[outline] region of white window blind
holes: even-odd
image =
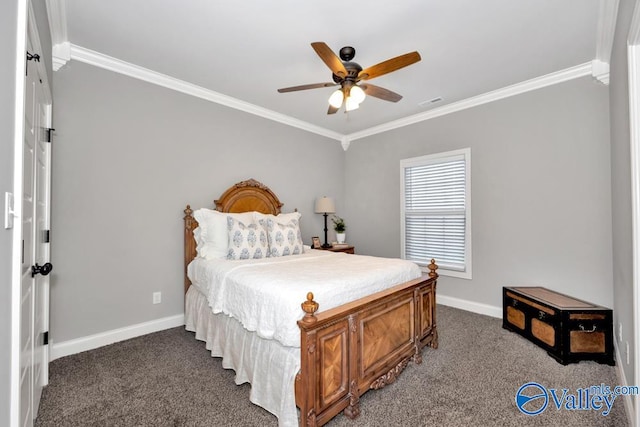
[[[470,271],[469,242],[469,226],[467,222],[468,200],[468,149],[462,152],[448,153],[405,160],[401,162],[403,190],[403,257],[422,265],[427,265],[433,257],[441,269],[465,273]]]

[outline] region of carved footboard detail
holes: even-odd
[[[353,380],[352,379],[350,387],[350,394],[349,405],[344,409],[344,413],[348,418],[353,419],[357,418],[360,414],[360,409],[359,398],[360,394],[358,391],[357,381]]]
[[[375,390],[380,389],[396,381],[401,372],[406,368],[409,362],[409,357],[400,362],[397,366],[392,369],[387,373],[374,381],[370,386],[370,388]]]
[[[436,267],[432,260],[431,274],[330,310],[316,314],[319,305],[313,300],[313,294],[309,293],[302,306],[306,316],[298,322],[301,332],[301,367],[296,379],[296,402],[300,410],[300,426],[321,426],[342,411],[348,418],[355,418],[361,413],[360,396],[370,389],[379,389],[394,382],[412,359],[416,364],[422,361],[422,348],[428,345],[437,349],[437,335],[435,317]]]

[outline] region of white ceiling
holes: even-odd
[[[61,11],[59,22],[52,26],[54,44],[67,41],[75,48],[88,49],[198,86],[344,136],[565,69],[589,63],[597,57],[602,0],[399,0],[394,2],[375,0],[358,3],[330,0],[320,2],[295,0],[246,1],[196,0],[47,0]],[[347,44],[356,48],[354,61],[365,67],[414,50],[420,53],[423,61],[370,81],[405,96],[398,104],[368,97],[355,112],[327,115],[327,101],[334,87],[279,94],[277,88],[331,81],[331,72],[309,45],[316,41],[324,41],[336,52]],[[421,102],[443,97],[440,103],[421,106]]]

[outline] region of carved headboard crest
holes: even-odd
[[[224,192],[220,198],[214,201],[217,210],[223,212],[229,212],[236,213],[241,212],[256,211],[268,214],[278,215],[281,211],[282,204],[274,193],[265,185],[254,179],[251,179],[237,183]]]

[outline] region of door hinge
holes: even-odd
[[[49,332],[47,331],[43,333],[43,345],[48,345],[49,341]]]
[[[36,62],[40,62],[40,56],[37,54],[33,54],[27,51],[26,54],[26,62],[27,62],[32,60]],[[28,76],[28,66],[25,66],[25,76]]]
[[[37,54],[33,54],[27,51],[27,61],[33,60],[36,62],[40,62],[40,56]]]
[[[52,131],[56,131],[55,130],[54,128],[45,128],[46,132],[46,142],[47,142],[51,143],[52,142],[51,137],[52,139]]]
[[[43,230],[43,242],[46,243],[50,243],[50,230]]]

